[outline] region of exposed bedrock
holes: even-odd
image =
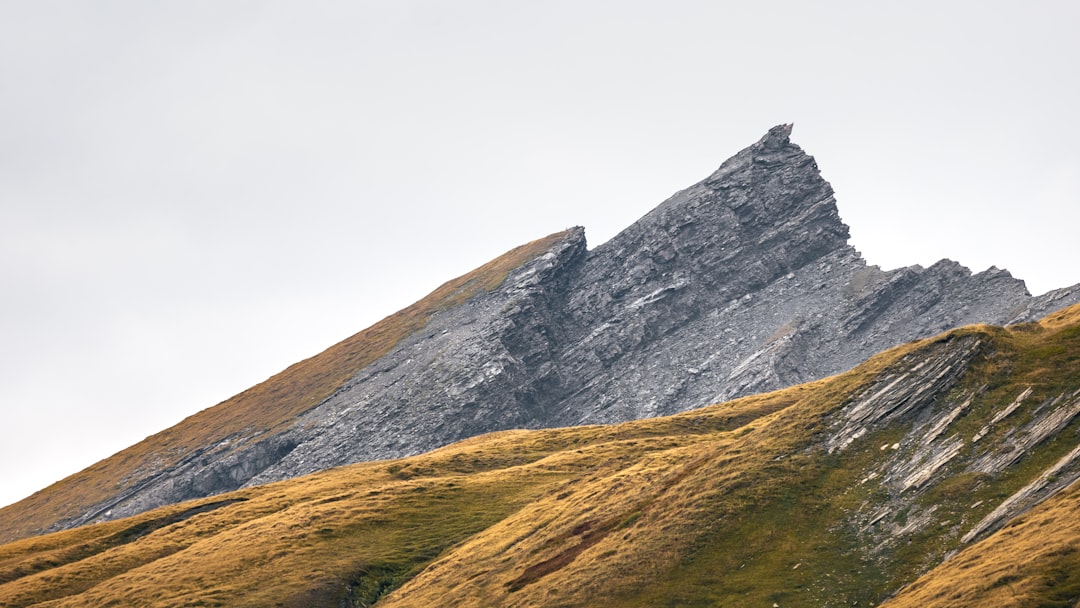
[[[980,322],[1001,324],[1032,319],[1080,300],[1077,286],[1034,298],[1008,272],[993,268],[975,275],[953,261],[886,271],[866,263],[848,243],[848,228],[840,219],[831,187],[822,177],[814,159],[789,140],[791,125],[781,125],[727,161],[703,181],[677,193],[608,242],[588,251],[583,230],[575,228],[547,251],[511,272],[499,287],[442,312],[276,436],[239,438],[227,448],[206,450],[197,464],[189,459],[170,469],[149,471],[137,490],[102,504],[82,519],[133,513],[152,506],[294,476],[352,462],[410,455],[488,431],[622,421],[677,412],[748,394],[775,389],[841,372],[885,348],[961,325]]]

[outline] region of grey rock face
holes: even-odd
[[[980,322],[1002,324],[1030,320],[1080,300],[1080,285],[1035,298],[1006,271],[994,269],[976,274],[951,261],[886,271],[870,265],[847,243],[848,229],[838,216],[832,189],[819,173],[814,159],[789,141],[790,126],[784,124],[732,158],[703,181],[676,194],[607,243],[588,252],[582,229],[575,229],[545,253],[513,271],[499,288],[443,312],[277,436],[234,437],[228,449],[213,448],[172,468],[151,472],[135,491],[104,504],[74,523],[131,514],[157,505],[286,478],[356,461],[402,457],[488,431],[614,422],[673,413],[748,394],[775,389],[841,372],[883,349],[961,325]]]

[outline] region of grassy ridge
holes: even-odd
[[[282,429],[296,417],[319,403],[361,369],[386,354],[401,340],[422,328],[434,313],[459,305],[477,294],[496,288],[513,269],[543,253],[569,233],[561,232],[523,245],[471,272],[444,284],[420,301],[386,318],[315,356],[293,365],[267,380],[215,406],[202,411],[155,435],[0,511],[0,543],[39,533],[57,522],[77,515],[139,482],[147,473],[173,465],[200,448],[214,445],[232,436],[266,433]]]
[[[351,597],[358,606],[401,584],[448,547],[486,529],[593,468],[599,458],[607,468],[619,468],[646,452],[665,449],[703,434],[712,434],[789,404],[784,396],[775,395],[747,400],[684,417],[657,421],[656,426],[585,427],[558,431],[506,432],[473,439],[418,457],[392,462],[365,463],[200,501],[162,508],[131,518],[18,541],[0,547],[0,606],[20,606],[52,601],[57,605],[180,606],[184,605],[283,606],[335,605],[343,597]]]
[[[959,466],[942,470],[946,479],[918,497],[917,509],[945,514],[925,529],[902,538],[899,544],[876,552],[867,535],[852,524],[851,514],[889,497],[879,485],[862,481],[882,461],[881,445],[891,445],[911,429],[903,422],[872,431],[841,455],[828,455],[815,447],[830,415],[865,383],[906,354],[932,348],[934,340],[891,350],[848,374],[783,392],[792,405],[733,431],[698,436],[693,443],[649,454],[627,467],[579,479],[565,491],[527,506],[518,516],[483,532],[437,561],[379,605],[420,606],[449,602],[461,606],[719,606],[841,606],[877,604],[960,546],[961,532],[1075,446],[1076,421],[1001,476],[973,479]],[[1068,312],[1069,322],[1050,322],[1011,329],[977,327],[951,333],[954,338],[975,334],[988,344],[955,391],[985,390],[969,415],[955,426],[964,435],[1014,398],[1022,387],[1032,386],[1040,397],[1080,387],[1078,307]],[[917,514],[898,511],[889,515],[899,525]],[[1079,599],[1060,581],[1054,594]],[[1075,516],[1058,525],[1080,527]],[[1028,576],[1045,576],[1045,571],[1034,566]],[[1080,551],[1075,538],[1064,544]],[[998,560],[1016,560],[1005,552]],[[1041,595],[1033,605],[1052,599]],[[1064,581],[1059,567],[1055,580]]]
[[[830,455],[820,447],[838,411],[874,379],[915,364],[963,336],[976,336],[985,344],[948,397],[980,393],[950,430],[967,437],[1029,386],[1034,399],[1008,419],[1022,424],[1047,397],[1080,388],[1080,310],[1079,306],[1042,323],[1009,328],[975,327],[893,349],[840,376],[673,416],[614,425],[495,433],[399,461],[366,463],[152,511],[140,516],[0,545],[0,606],[484,606],[858,606],[879,605],[900,588],[892,606],[1073,605],[1080,599],[1080,489],[1073,487],[978,543],[964,547],[958,537],[1009,496],[1075,447],[1080,421],[1074,421],[1000,475],[971,475],[962,468],[976,455],[964,453],[905,510],[888,513],[888,523],[902,525],[930,512],[936,522],[879,548],[852,517],[890,499],[884,487],[867,479],[914,427],[908,419],[874,427],[844,451]],[[989,434],[979,448],[1008,431],[1004,427]],[[961,553],[932,571],[950,551]]]

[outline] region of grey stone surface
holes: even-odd
[[[67,525],[134,513],[156,505],[286,478],[352,462],[411,455],[491,430],[614,422],[673,413],[748,394],[775,389],[841,372],[887,347],[977,321],[999,324],[1030,320],[1080,300],[1080,285],[1034,298],[1007,271],[994,269],[975,274],[951,260],[888,271],[867,264],[848,243],[848,228],[839,218],[831,186],[820,176],[814,159],[789,141],[790,125],[782,125],[726,162],[705,180],[678,193],[608,242],[588,252],[583,230],[576,229],[546,252],[512,272],[499,288],[443,312],[277,436],[233,437],[226,446],[212,446],[169,469],[149,471],[135,490],[104,504]]]

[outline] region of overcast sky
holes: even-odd
[[[506,1],[196,2],[0,0],[0,472],[0,505],[12,502],[264,379],[422,297],[434,288],[521,243],[576,225],[584,225],[592,247],[610,238],[671,194],[701,179],[776,123],[795,122],[793,140],[814,156],[837,193],[839,210],[864,258],[887,269],[950,257],[979,272],[994,264],[1025,280],[1033,294],[1080,282],[1076,232],[1080,222],[1080,69],[1080,4],[1073,2],[925,2]]]

